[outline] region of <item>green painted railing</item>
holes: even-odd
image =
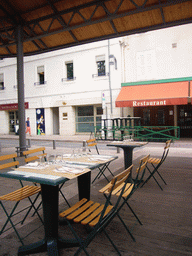
[[[123,137],[127,135],[131,135],[134,139],[134,140],[147,141],[165,141],[170,139],[173,140],[178,140],[180,137],[180,127],[176,126],[138,126],[130,127],[132,126],[122,127],[101,127],[95,126],[95,136],[97,140],[123,140]]]

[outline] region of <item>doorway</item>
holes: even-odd
[[[54,107],[53,109],[52,107],[53,119],[53,135],[58,135],[59,133],[59,108],[58,107]]]
[[[19,127],[19,124],[18,111],[9,111],[9,133],[11,134],[15,134],[17,131]]]
[[[191,138],[192,136],[192,105],[182,105],[178,106],[178,122],[178,126],[180,126],[180,137],[185,138]]]

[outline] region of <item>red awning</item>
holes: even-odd
[[[176,82],[156,84],[142,85],[126,86],[121,88],[121,90],[116,100],[116,107],[140,107],[155,106],[178,105],[188,104],[189,92],[189,84],[188,80],[183,82]],[[191,98],[192,96],[192,91],[191,93]]]

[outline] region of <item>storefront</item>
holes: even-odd
[[[180,126],[180,137],[192,137],[192,109],[191,100],[192,86],[191,77],[187,78],[173,79],[153,81],[149,81],[138,83],[127,83],[123,84],[120,92],[116,100],[116,107],[129,107],[133,108],[133,112],[135,117],[141,117],[141,125],[146,126]]]
[[[9,134],[18,134],[19,125],[18,108],[18,104],[16,103],[12,103],[14,104],[4,104],[0,105],[0,111],[4,111],[6,112],[6,116],[8,116],[8,122],[7,126],[6,124],[4,125],[9,127],[8,128]],[[28,102],[25,102],[25,109],[28,109],[29,107],[29,106]]]

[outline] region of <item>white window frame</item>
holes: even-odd
[[[106,62],[105,55],[99,55],[97,56],[96,57],[96,65],[97,75],[98,77],[102,77],[106,76]],[[98,62],[100,61],[104,61],[105,65],[105,74],[103,75],[99,75],[98,72]]]
[[[94,80],[99,80],[108,79],[107,67],[106,64],[107,64],[106,59],[106,55],[104,54],[99,55],[95,56],[95,67],[96,73],[94,74],[92,74],[92,78],[96,79]],[[105,74],[103,75],[98,75],[98,66],[97,62],[100,61],[105,61]]]
[[[72,82],[77,79],[76,78],[74,75],[75,71],[74,73],[74,61],[72,60],[68,60],[70,61],[65,61],[64,64],[64,78],[61,79],[62,82],[68,82],[66,83],[71,82]],[[73,64],[73,77],[71,79],[67,77],[67,65],[69,64]]]
[[[39,86],[43,86],[47,83],[46,80],[46,69],[44,64],[40,64],[36,66],[35,70],[36,76],[35,75],[36,80],[34,84],[35,85]],[[40,68],[44,71],[41,72],[44,72],[44,83],[41,83],[39,73],[41,71]]]

